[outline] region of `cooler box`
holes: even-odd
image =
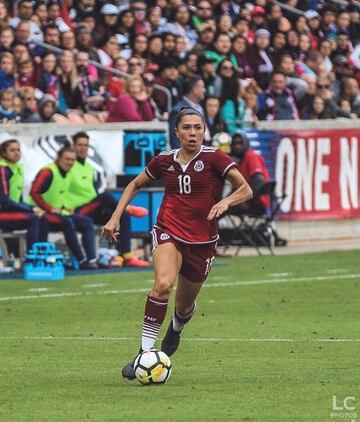
[[[25,280],[52,281],[63,280],[65,275],[64,270],[63,256],[56,248],[54,243],[38,242],[33,245],[31,250],[27,253],[25,263],[23,268]]]

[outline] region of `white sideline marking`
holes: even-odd
[[[286,273],[270,273],[269,276],[272,277],[285,277],[290,276],[288,275],[292,273],[288,273],[284,272]]]
[[[51,290],[50,288],[45,288],[46,287],[42,288],[31,288],[27,290],[30,292],[43,292]]]
[[[209,283],[204,285],[204,288],[212,288],[225,287],[238,286],[255,285],[270,284],[285,283],[315,281],[330,281],[344,279],[342,280],[360,279],[360,273],[356,273],[354,274],[330,275],[310,277],[304,277],[280,279],[268,279],[245,281],[238,281],[218,283]],[[79,296],[101,295],[135,293],[149,292],[149,288],[137,288],[139,289],[107,290],[95,292],[68,292],[54,293],[34,295],[18,296],[0,297],[0,302],[12,300],[24,300],[42,298],[74,297]]]
[[[223,342],[324,342],[337,343],[360,342],[360,339],[344,339],[328,338],[312,339],[302,338],[298,339],[280,338],[183,338],[184,341],[205,342],[214,342],[218,341]],[[0,340],[51,340],[60,341],[58,340],[73,341],[79,340],[82,341],[137,341],[140,339],[136,337],[86,337],[66,336],[62,337],[48,336],[27,336],[23,337],[17,336],[0,337]]]
[[[96,283],[92,284],[88,284],[81,286],[84,288],[92,288],[103,287],[109,285],[106,283]]]
[[[339,273],[343,273],[347,272],[347,269],[341,268],[343,269],[329,269],[325,272],[332,274]]]

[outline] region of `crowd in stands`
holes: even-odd
[[[360,117],[360,7],[357,1],[338,1],[291,0],[279,2],[297,9],[295,13],[270,0],[189,0],[183,3],[179,0],[126,0],[122,1],[84,0],[26,0],[12,1],[0,0],[0,119],[1,123],[20,122],[96,123],[101,122],[147,121],[170,118],[170,129],[174,112],[182,105],[190,105],[205,113],[208,127],[208,139],[218,131],[225,130],[232,134],[245,125],[260,120],[355,118]],[[114,74],[94,66],[93,61],[121,72]],[[166,93],[158,88],[159,84],[167,89],[171,98],[170,105]],[[53,52],[38,42],[43,42],[57,48]]]

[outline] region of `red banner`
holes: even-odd
[[[277,138],[277,143],[274,175],[277,182],[277,194],[285,193],[286,197],[281,206],[282,218],[287,219],[311,219],[360,217],[360,195],[359,191],[360,183],[359,165],[360,161],[360,144],[359,139],[360,131],[355,129],[347,129],[323,130],[291,131]]]

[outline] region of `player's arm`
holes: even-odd
[[[227,172],[226,178],[231,184],[233,188],[233,192],[228,196],[224,198],[214,205],[211,209],[207,218],[208,220],[212,220],[214,218],[220,217],[223,213],[227,211],[230,206],[239,204],[247,201],[252,198],[253,192],[251,188],[239,171],[234,167]]]
[[[151,179],[144,170],[132,181],[128,184],[122,195],[112,216],[108,222],[104,226],[100,235],[108,237],[112,241],[116,241],[119,233],[119,221],[124,211],[129,204],[139,191],[140,189],[144,187],[149,183]]]

